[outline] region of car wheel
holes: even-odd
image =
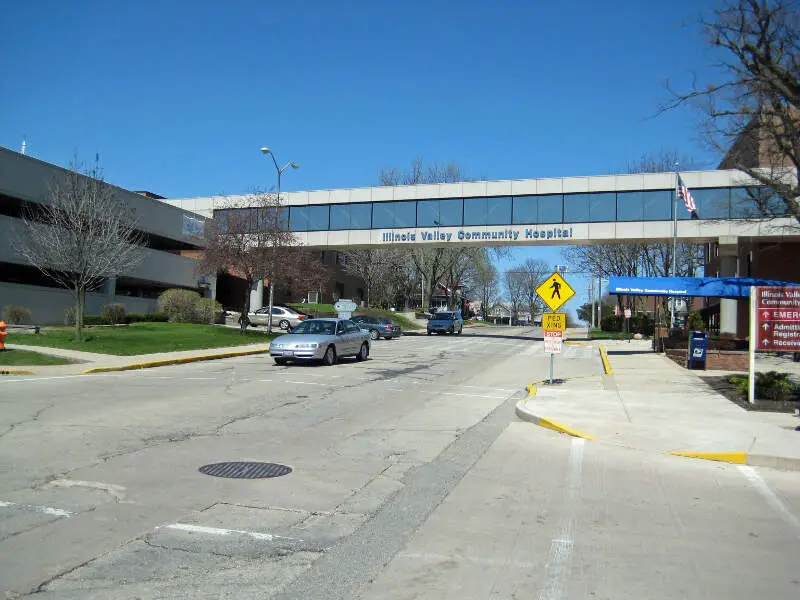
[[[455,332],[454,328],[452,328],[448,330],[449,335],[450,334],[454,334]]]
[[[379,333],[377,330],[373,329],[371,330],[370,331],[370,339],[373,340],[373,341],[378,339],[379,337]]]
[[[363,361],[368,358],[369,352],[368,344],[365,341],[361,346],[360,350],[356,357],[357,361]]]
[[[333,346],[329,346],[327,349],[323,358],[323,363],[327,366],[331,366],[335,364],[337,359],[336,351]]]
[[[279,324],[280,329],[284,330],[288,330],[290,325],[288,321],[284,319],[280,321]]]
[[[282,366],[286,364],[287,362],[288,361],[284,358],[275,357],[274,360],[275,364],[279,366]]]
[[[458,332],[457,333],[458,335],[462,335],[461,334],[463,330],[463,328],[459,328]]]
[[[427,335],[429,336],[433,334],[432,333],[431,331],[427,331]]]

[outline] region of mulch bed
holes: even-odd
[[[710,387],[730,400],[730,401],[744,409],[749,411],[793,413],[800,407],[800,398],[796,398],[788,401],[779,401],[764,399],[756,399],[753,405],[749,404],[747,397],[737,391],[735,384],[728,382],[727,376],[705,376],[700,378]]]

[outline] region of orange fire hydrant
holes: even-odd
[[[7,326],[6,322],[4,320],[0,320],[0,351],[5,351],[5,339],[8,334],[6,330]]]

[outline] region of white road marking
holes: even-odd
[[[41,487],[46,488],[54,487],[67,488],[79,487],[92,489],[102,491],[108,493],[119,501],[124,500],[126,487],[119,485],[100,482],[65,479],[58,479],[48,483]]]
[[[292,538],[265,533],[231,529],[209,527],[189,524],[178,523],[169,525],[165,528],[193,533],[197,533],[211,535],[225,536],[235,534],[247,536],[254,539],[267,541],[278,540],[288,540],[296,542],[303,542],[300,539]]]
[[[218,378],[212,377],[185,377],[181,379],[188,380],[215,380]]]
[[[44,506],[21,504],[10,502],[0,501],[0,508],[17,508],[23,510],[32,511],[54,516],[67,517],[73,516],[71,512],[62,509]]]
[[[784,519],[794,530],[795,534],[800,538],[800,519],[789,511],[785,504],[781,501],[756,470],[747,465],[739,465],[739,469],[758,492]]]
[[[570,455],[566,487],[566,497],[563,504],[564,510],[560,526],[560,534],[552,540],[548,562],[546,566],[545,585],[538,595],[540,600],[556,600],[563,597],[562,585],[567,574],[574,544],[574,539],[576,524],[576,514],[581,492],[583,455],[586,440],[582,438],[573,438]]]
[[[506,396],[496,396],[476,394],[462,393],[444,392],[440,395],[445,395],[465,397],[483,398],[490,399],[504,399]]]
[[[25,378],[19,378],[10,375],[0,378],[0,384],[14,383],[19,382],[34,382],[56,380],[63,379],[86,378],[88,375],[77,374],[73,375],[41,377]],[[119,377],[123,375],[120,373],[99,373],[97,374],[92,374],[92,378],[107,377]]]

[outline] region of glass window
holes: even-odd
[[[709,188],[705,189],[689,189],[697,208],[697,214],[700,219],[710,219],[719,218],[726,219],[730,218],[730,188]],[[686,208],[683,202],[679,199],[677,203],[678,220],[686,220],[691,218],[691,214]]]
[[[460,226],[462,223],[463,201],[460,199],[444,199],[440,200],[422,200],[417,202],[417,227],[445,226]]]
[[[616,220],[616,193],[612,192],[605,192],[603,193],[595,193],[589,194],[589,220],[592,222],[611,222]],[[569,220],[565,218],[565,223]]]
[[[259,217],[259,225],[262,231],[268,230],[278,225],[283,232],[289,229],[289,220],[290,211],[289,207],[281,207],[276,209],[275,207],[270,207],[265,209],[261,209]]]
[[[464,199],[464,225],[496,225],[511,224],[512,210],[512,204],[511,197],[488,197],[486,198],[470,198]]]
[[[328,230],[329,226],[329,205],[312,205],[308,207],[309,211],[309,230],[318,231]]]
[[[535,196],[520,196],[513,199],[513,224],[533,224],[537,223],[538,213],[538,198]]]
[[[539,196],[538,219],[538,223],[543,224],[554,224],[563,222],[563,216],[564,196],[560,194]]]
[[[632,191],[628,192],[617,192],[617,221],[638,221],[643,220],[644,214],[644,199],[641,191]]]
[[[289,225],[291,231],[308,231],[309,227],[309,206],[292,206],[290,209],[290,220]]]
[[[787,206],[773,190],[763,187],[754,187],[744,188],[731,188],[731,218],[752,218],[767,215],[771,216],[778,215],[787,214],[788,210]]]
[[[567,222],[586,222],[590,221],[590,194],[566,194],[564,197],[564,220]]]
[[[644,191],[640,192],[642,205],[643,219],[647,221],[668,221],[672,219],[672,203],[674,191],[670,190],[656,190],[654,191]]]
[[[416,226],[416,201],[393,201],[391,202],[374,202],[372,205],[373,209],[372,222],[374,228],[411,228]]]
[[[330,206],[330,229],[335,230],[358,229],[367,229],[371,228],[371,219],[372,205],[369,203],[359,203],[357,204],[335,204]]]

